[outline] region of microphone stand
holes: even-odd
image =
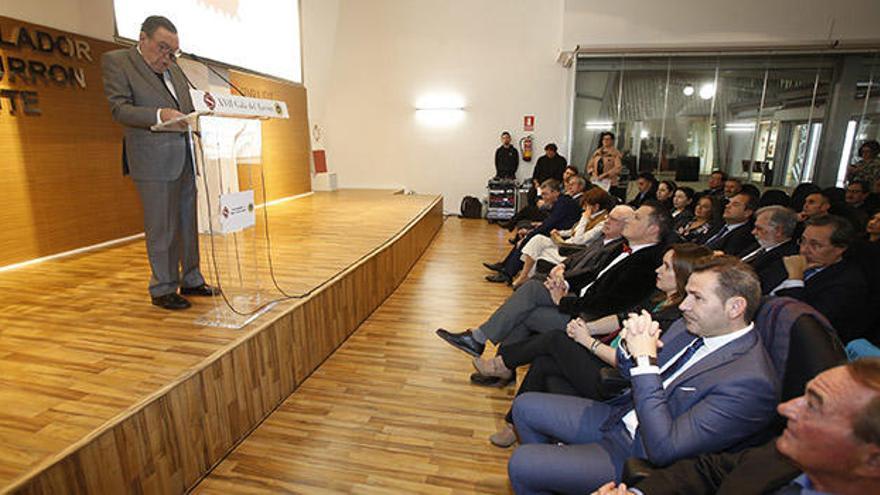
[[[247,95],[220,72],[213,68],[213,66],[206,60],[197,55],[190,53],[184,53],[188,56],[197,62],[203,63],[208,69],[226,83],[233,89],[241,95],[247,97]]]

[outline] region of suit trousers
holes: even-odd
[[[196,213],[196,190],[195,179],[192,168],[188,161],[181,174],[177,179],[170,181],[148,181],[136,180],[135,183],[141,199],[144,212],[144,223],[147,251],[152,273],[149,285],[149,291],[152,298],[175,292],[179,286],[188,287],[195,287],[205,283],[199,268],[199,252]]]
[[[605,432],[599,430],[613,408],[604,403],[574,397],[533,392],[521,395],[515,400],[513,410],[515,427],[522,443],[515,451],[509,460],[508,471],[512,486],[517,494],[570,493],[590,493],[608,481],[620,479],[623,465],[632,449],[632,441],[622,425]]]
[[[601,381],[600,370],[609,366],[586,348],[572,339],[563,330],[554,330],[517,343],[502,346],[498,352],[507,367],[512,369],[527,364],[532,363],[516,394],[518,396],[528,392],[544,392],[556,394],[570,395],[597,400],[601,399],[599,387]],[[513,423],[512,410],[505,418],[509,423]]]
[[[537,280],[529,280],[516,290],[506,302],[485,322],[474,332],[475,338],[480,341],[490,340],[494,343],[503,343],[507,344],[524,339],[534,332],[541,333],[552,330],[565,329],[571,317],[559,311],[553,302],[548,290],[544,286],[542,282]]]

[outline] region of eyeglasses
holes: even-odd
[[[165,55],[169,55],[173,58],[178,58],[182,55],[182,51],[178,48],[174,48],[166,43],[161,41],[157,43],[159,50],[161,54]]]

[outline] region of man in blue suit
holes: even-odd
[[[509,476],[518,494],[551,492],[582,493],[593,491],[609,479],[619,480],[626,457],[644,457],[658,466],[706,452],[720,451],[739,444],[769,424],[778,400],[778,383],[774,369],[751,323],[761,296],[760,283],[751,268],[732,256],[719,256],[698,266],[687,283],[687,296],[680,306],[684,316],[660,338],[658,326],[646,312],[627,319],[617,357],[620,373],[631,381],[631,390],[608,402],[598,402],[580,398],[536,393],[523,394],[513,402],[514,424],[522,444],[509,460]]]

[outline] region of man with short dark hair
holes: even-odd
[[[802,210],[798,216],[802,222],[814,217],[828,214],[831,207],[831,200],[827,195],[820,191],[809,194],[806,198]]]
[[[724,180],[723,193],[724,197],[728,199],[728,200],[743,190],[743,185],[741,180],[735,177],[731,177]]]
[[[757,207],[757,198],[745,192],[741,192],[731,197],[724,208],[723,217],[725,222],[720,229],[708,237],[704,243],[708,247],[735,256],[744,256],[758,247],[752,232],[752,216]]]
[[[548,143],[544,148],[545,154],[538,158],[533,172],[532,181],[534,187],[538,187],[546,180],[552,178],[561,182],[567,165],[567,160],[563,156],[558,154],[556,144],[552,143]]]
[[[720,200],[724,197],[724,185],[728,178],[727,174],[721,170],[713,170],[709,176],[708,185],[708,189],[701,192],[700,194],[713,196]]]
[[[638,208],[647,201],[656,199],[656,192],[658,185],[658,181],[652,173],[648,172],[643,172],[638,174],[636,183],[637,187],[637,194],[628,204],[634,208]]]
[[[109,102],[113,119],[124,126],[123,157],[123,174],[130,174],[138,190],[144,210],[144,225],[148,255],[152,274],[149,289],[153,304],[167,310],[187,309],[191,304],[181,295],[212,296],[219,294],[218,290],[207,285],[200,271],[195,203],[196,191],[190,144],[185,133],[151,131],[151,126],[177,118],[194,110],[185,76],[175,62],[179,49],[177,30],[169,20],[160,16],[150,16],[143,22],[138,42],[135,47],[107,52],[102,57],[104,91]]]
[[[797,226],[797,213],[790,209],[782,206],[774,205],[757,209],[752,233],[759,246],[740,258],[751,265],[758,275],[761,282],[762,294],[767,294],[788,277],[782,258],[798,253],[798,247],[793,238],[794,232]]]
[[[633,316],[625,322],[623,341],[617,352],[618,369],[631,383],[630,391],[607,402],[542,393],[524,393],[513,404],[514,425],[522,443],[509,460],[508,471],[515,493],[588,493],[609,479],[619,479],[623,462],[630,456],[643,457],[660,466],[699,454],[731,448],[762,430],[772,419],[777,400],[778,384],[776,372],[751,322],[760,300],[760,286],[752,269],[733,257],[721,256],[696,267],[686,284],[687,295],[680,307],[684,316],[661,336],[657,324],[647,312]]]
[[[789,420],[783,435],[761,447],[733,453],[713,453],[677,462],[665,468],[652,470],[647,477],[629,488],[608,483],[598,491],[598,495],[669,495],[681,493],[700,494],[737,495],[744,493],[760,493],[785,495],[880,493],[880,374],[880,358],[862,358],[857,361],[826,370],[809,382],[804,395],[779,405],[777,410]]]
[[[872,205],[869,200],[870,192],[870,185],[865,181],[861,180],[857,180],[849,183],[846,188],[845,196],[845,200],[849,215],[848,216],[852,219],[855,226],[860,230],[864,229],[869,219],[876,210],[876,205]]]
[[[496,149],[495,156],[496,179],[515,179],[519,161],[519,155],[516,147],[511,144],[511,134],[507,131],[503,131],[501,135],[502,144]]]
[[[866,307],[868,287],[862,271],[853,263],[843,258],[854,237],[854,231],[850,222],[842,217],[831,215],[822,215],[807,219],[800,241],[800,254],[783,258],[788,278],[772,291],[773,295],[793,297],[809,304],[822,313],[830,322],[845,343],[865,335],[864,325],[870,309]]]

